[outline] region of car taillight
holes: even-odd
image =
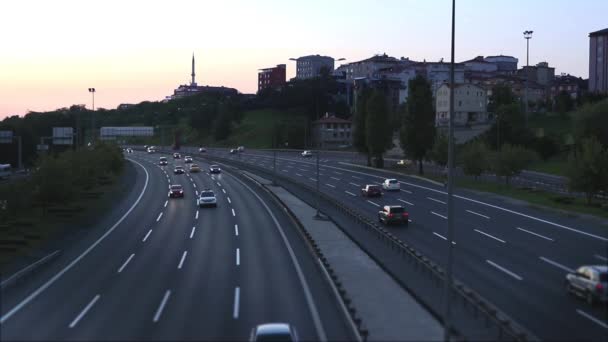
[[[403,213],[402,215],[403,217],[407,217],[410,215],[407,213]]]
[[[595,288],[597,292],[602,292],[604,288],[603,284],[602,283],[598,283]]]
[[[389,212],[388,217],[392,217],[391,218],[394,216],[391,212],[390,214]]]

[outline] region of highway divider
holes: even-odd
[[[4,290],[10,286],[17,284],[17,283],[33,273],[34,271],[47,264],[61,255],[61,250],[56,250],[22,269],[17,272],[0,283],[0,289]]]

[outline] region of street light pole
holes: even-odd
[[[523,33],[526,40],[527,49],[526,58],[526,63],[525,84],[524,105],[525,123],[526,129],[528,126],[528,93],[529,71],[529,42],[532,37],[533,31],[529,30],[527,30],[523,32]]]
[[[450,301],[452,290],[453,254],[454,221],[453,198],[454,168],[454,98],[455,76],[455,66],[454,62],[455,56],[455,0],[452,0],[452,17],[451,40],[450,84],[449,113],[448,158],[448,173],[447,196],[447,214],[448,218],[447,227],[447,252],[446,273],[444,285],[444,341],[450,341]]]
[[[91,140],[93,140],[94,141],[96,136],[95,133],[95,106],[94,102],[95,96],[95,88],[88,88],[88,90],[92,95],[92,109],[91,128]]]
[[[316,213],[314,217],[316,219],[321,219],[320,210],[320,180],[319,175],[320,171],[319,162],[320,149],[317,148],[316,155]]]

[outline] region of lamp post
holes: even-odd
[[[92,109],[91,128],[91,140],[95,140],[96,135],[95,134],[95,107],[94,103],[95,93],[95,88],[88,88],[88,90],[92,95]]]
[[[532,37],[533,31],[529,30],[527,30],[523,32],[524,37],[526,40],[526,62],[525,85],[524,103],[525,125],[527,129],[528,123],[528,93],[529,71],[529,42]]]

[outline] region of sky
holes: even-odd
[[[289,58],[312,54],[328,55],[348,63],[383,53],[393,56],[427,61],[450,60],[451,0],[445,0],[182,0],[105,0],[101,1],[37,0],[20,0],[0,2],[0,119],[10,115],[23,115],[30,111],[45,111],[78,104],[93,105],[88,88],[95,87],[95,107],[114,108],[121,103],[138,103],[142,101],[158,101],[171,94],[178,85],[189,83],[192,53],[196,56],[196,80],[199,85],[221,85],[235,88],[244,93],[256,93],[258,69],[286,63],[288,78],[295,76],[295,64]],[[511,55],[520,59],[519,67],[525,64],[526,46],[522,33],[526,29],[535,31],[530,44],[530,64],[546,61],[560,72],[588,78],[588,33],[608,27],[608,0],[456,0],[456,61],[464,61],[479,55]]]

